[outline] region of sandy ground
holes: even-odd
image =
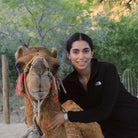
[[[0,138],[21,138],[26,132],[27,128],[25,124],[26,123],[14,123],[8,124],[0,123]]]
[[[20,108],[15,110],[14,110],[10,112],[10,124],[5,124],[4,121],[4,117],[3,112],[0,112],[0,138],[21,138],[27,131],[28,130],[27,127],[25,123],[25,112],[24,110],[26,109],[22,108]]]

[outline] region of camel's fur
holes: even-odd
[[[52,111],[60,111],[62,110],[61,106],[59,102],[54,102],[50,95],[49,97],[45,99],[44,103],[42,104],[41,108],[40,119],[41,117],[40,124],[39,124],[42,130],[46,135],[46,138],[93,138],[101,138],[103,137],[102,134],[100,127],[97,123],[91,123],[87,124],[79,123],[73,123],[69,122],[65,123],[65,126],[63,125],[59,127],[56,131],[57,132],[49,131],[45,128],[51,123],[54,116],[54,112]],[[19,75],[19,77],[28,62],[35,56],[40,55],[38,56],[42,56],[47,60],[50,67],[51,72],[53,73],[55,77],[58,77],[57,73],[59,65],[59,63],[56,57],[57,57],[57,53],[56,49],[52,49],[52,52],[51,52],[47,49],[43,47],[31,47],[23,51],[22,47],[19,47],[15,55],[16,59],[16,65],[20,65],[19,69],[18,67]],[[25,97],[26,117],[26,122],[28,127],[33,124],[33,120],[32,122],[33,116],[33,107],[29,99]],[[38,64],[32,69],[33,70],[28,72],[26,80],[28,85],[28,86],[37,88],[36,84],[29,83],[29,78],[31,73],[35,74],[35,77],[40,76],[41,73],[42,75],[43,69],[38,65],[42,65],[38,63]],[[77,110],[81,110],[79,107],[72,102],[68,102],[65,106],[65,104],[62,106],[66,109],[64,110],[72,109],[73,111],[72,107],[76,107]],[[47,82],[50,86],[51,82],[50,82],[47,77],[46,80],[43,75],[40,77],[44,79],[44,81],[41,81],[41,86],[45,88],[47,84],[44,83]],[[33,71],[36,68],[38,68],[36,72]],[[31,95],[30,95],[33,100],[35,100]],[[32,83],[34,80],[35,79],[32,79]],[[70,108],[70,109],[68,108],[69,106]]]
[[[89,123],[74,123],[68,122],[66,123],[65,124],[66,129],[67,133],[69,130],[69,134],[71,134],[70,131],[74,128],[73,127],[76,128],[78,129],[83,137],[84,138],[104,138],[104,135],[103,137],[101,129],[98,123],[97,122]],[[62,103],[62,106],[64,110],[64,111],[68,112],[66,111],[82,111],[82,109],[76,104],[71,100],[66,101],[63,105]],[[72,127],[70,126],[74,126]]]

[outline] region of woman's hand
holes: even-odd
[[[48,125],[47,129],[56,131],[58,127],[64,123],[64,113],[62,112],[54,112],[55,114],[55,116],[52,123]]]

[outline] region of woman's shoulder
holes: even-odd
[[[112,63],[107,61],[103,61],[95,60],[96,61],[91,61],[93,62],[92,67],[93,65],[94,69],[100,72],[104,72],[103,73],[109,70],[112,71],[116,71],[116,66]],[[95,66],[95,67],[94,68],[94,66]]]
[[[69,81],[72,81],[70,82],[74,81],[77,76],[77,73],[75,69],[74,71],[73,71],[66,76],[64,77],[62,81],[64,82],[62,83],[65,83]]]
[[[116,68],[114,64],[110,62],[104,61],[97,61],[97,63],[100,67],[109,68]]]

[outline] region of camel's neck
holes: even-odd
[[[61,135],[63,135],[62,138],[66,138],[66,132],[63,124],[54,134],[52,131],[47,131],[46,128],[52,121],[54,117],[55,114],[54,111],[61,111],[61,106],[59,102],[54,102],[52,98],[50,97],[46,99],[45,99],[42,105],[41,104],[40,117],[40,121],[39,125],[43,132],[49,137],[46,138],[57,138],[59,135],[59,138],[60,138]],[[33,111],[33,107],[30,101],[26,98],[25,98],[26,114],[26,122],[28,127],[30,127],[33,123],[33,118],[34,114]]]
[[[51,119],[52,119],[54,115],[53,111],[61,111],[61,106],[59,102],[54,102],[50,96],[49,98],[45,99],[40,108],[40,123],[44,118],[48,121],[47,122],[51,121]],[[25,98],[26,114],[27,124],[28,126],[32,125],[33,121],[33,117],[34,115],[33,110],[33,106],[29,99]]]

